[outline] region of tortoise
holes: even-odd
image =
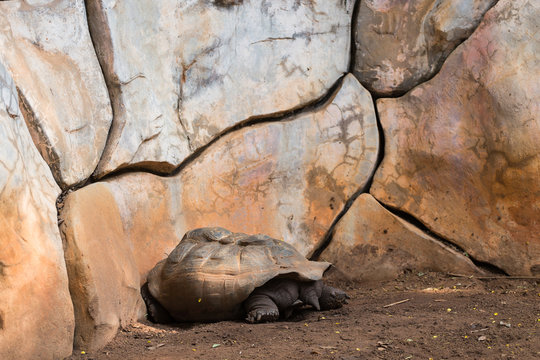
[[[341,307],[349,297],[343,291],[323,284],[322,279],[323,273],[332,265],[327,262],[309,261],[288,243],[263,235],[248,235],[241,233],[234,233],[223,228],[211,227],[188,231],[180,242],[167,258],[161,261],[150,271],[147,281],[140,290],[147,307],[149,320],[159,323],[177,322],[204,322],[237,319],[244,316],[247,321],[252,323],[272,321],[290,316],[295,307],[309,305],[318,310],[332,309]]]

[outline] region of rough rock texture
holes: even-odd
[[[120,213],[125,238],[129,239],[135,261],[142,280],[157,262],[165,257],[177,244],[186,231],[204,226],[221,226],[237,232],[266,234],[290,242],[304,255],[311,253],[319,244],[346,200],[365,184],[374,169],[378,144],[378,134],[371,95],[349,74],[336,95],[321,107],[285,121],[260,124],[245,128],[221,138],[178,174],[172,177],[162,177],[141,173],[126,174],[80,189],[75,193],[85,193],[85,203],[73,204],[69,212],[82,211],[77,208],[84,206],[84,214],[92,214],[92,221],[106,223],[113,217],[101,209],[101,200],[112,194]],[[73,238],[78,237],[81,225],[71,229]],[[67,218],[71,216],[64,208],[62,217]],[[110,232],[106,228],[95,232]],[[88,217],[79,217],[84,223]]]
[[[34,141],[41,154],[51,168],[57,182],[63,187],[84,181],[90,176],[96,167],[103,150],[112,118],[111,108],[105,83],[89,34],[83,0],[60,0],[56,1],[14,1],[0,2],[0,57],[12,73],[22,100],[22,108]]]
[[[371,193],[382,202],[412,214],[435,232],[462,247],[476,259],[494,264],[510,274],[540,274],[540,120],[540,33],[539,28],[540,6],[539,2],[522,0],[515,1],[501,0],[486,16],[476,32],[449,57],[440,72],[435,78],[401,98],[379,100],[378,107],[386,140],[384,160],[375,177]]]
[[[332,241],[322,254],[321,259],[331,262],[339,272],[340,276],[348,280],[377,281],[393,279],[406,270],[416,270],[450,272],[465,274],[478,274],[482,272],[463,254],[458,252],[423,232],[411,224],[391,213],[382,206],[370,194],[363,194],[356,199],[351,207],[335,227]]]
[[[19,111],[15,86],[4,66],[0,63],[0,137],[1,141],[0,164],[0,343],[0,359],[62,358],[71,354],[73,334],[73,310],[68,289],[68,280],[63,259],[62,244],[58,230],[55,203],[59,190],[47,166],[36,149]]]
[[[320,108],[298,116],[286,121],[263,124],[243,129],[222,139],[186,168],[177,178],[175,185],[181,187],[182,206],[187,224],[193,227],[200,227],[212,224],[246,233],[263,233],[275,238],[282,238],[293,245],[304,255],[311,254],[319,245],[334,218],[348,199],[366,183],[374,169],[378,147],[378,131],[371,97],[352,75],[347,75],[335,96]]]
[[[367,0],[361,1],[354,34],[356,48],[354,72],[364,86],[378,95],[383,96],[399,93],[404,93],[436,73],[450,52],[473,32],[485,13],[497,0]]]
[[[108,0],[88,0],[87,4],[91,29],[101,63],[104,69],[113,104],[115,119],[103,159],[98,168],[98,176],[119,168],[137,165],[163,172],[171,171],[196,149],[208,143],[216,134],[248,118],[280,112],[305,105],[324,95],[349,66],[350,30],[353,0],[329,1],[313,0],[302,2],[296,0],[194,1],[149,1],[138,4]]]
[[[62,214],[63,223],[61,228],[64,236],[65,257],[69,278],[69,285],[74,307],[76,323],[74,345],[75,349],[96,350],[106,345],[116,334],[120,326],[127,325],[132,321],[143,317],[145,310],[140,295],[140,282],[139,275],[129,242],[124,233],[120,214],[112,196],[105,188],[104,184],[96,184],[97,191],[93,192],[78,191],[71,193],[66,197]]]

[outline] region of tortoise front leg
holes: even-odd
[[[276,304],[268,295],[262,294],[252,293],[244,303],[244,308],[247,315],[245,320],[251,323],[272,322],[278,320],[279,316],[279,312],[278,308]]]

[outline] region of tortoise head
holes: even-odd
[[[322,293],[319,299],[319,302],[321,310],[335,309],[340,308],[345,304],[347,304],[347,300],[351,298],[342,290],[326,285],[323,285]]]

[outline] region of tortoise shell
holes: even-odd
[[[168,257],[157,264],[150,272],[148,278],[149,293],[178,321],[212,321],[238,318],[242,312],[242,303],[251,293],[256,288],[277,276],[290,277],[300,281],[320,280],[325,270],[329,267],[331,263],[309,261],[292,246],[284,242],[265,235],[248,235],[241,233],[234,233],[222,228],[215,227],[195,229],[186,233],[181,241]]]

